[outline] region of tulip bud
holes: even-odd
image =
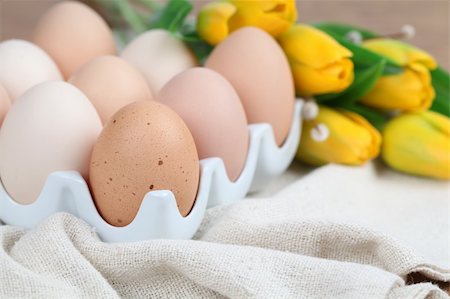
[[[362,45],[363,47],[386,57],[395,63],[401,66],[407,66],[413,64],[421,64],[428,69],[435,69],[437,66],[436,62],[433,57],[424,51],[406,43],[401,42],[401,41],[383,38],[377,38],[364,41]]]
[[[236,7],[232,4],[227,2],[213,2],[204,6],[200,12],[197,19],[197,31],[200,36],[208,43],[212,45],[216,45],[228,36],[229,30],[228,21],[231,17],[236,11]]]
[[[364,47],[386,57],[397,64],[404,67],[404,71],[400,73],[383,76],[377,81],[373,89],[362,98],[361,102],[369,106],[380,109],[385,110],[416,111],[422,111],[426,110],[430,107],[435,96],[435,92],[431,80],[430,69],[436,68],[436,62],[430,55],[421,50],[399,41],[387,39],[373,39],[363,43]]]
[[[352,56],[352,52],[342,46],[330,36],[323,32],[311,26],[302,24],[298,24],[293,26],[286,32],[280,36],[279,42],[286,54],[290,63],[294,79],[297,94],[303,96],[309,96],[328,93],[337,93],[347,88],[353,81],[354,76],[353,69],[353,63],[350,58]]]
[[[450,118],[431,111],[427,111],[400,115],[392,120],[384,127],[383,136],[382,156],[384,161],[391,167],[400,171],[412,174],[442,179],[450,179]]]
[[[289,28],[295,22],[297,15],[295,0],[275,0],[259,1],[237,0],[226,0],[219,2],[215,2],[205,5],[201,10],[198,16],[197,27],[197,31],[203,39],[212,45],[216,45],[225,38],[232,32],[242,27],[249,26],[257,27],[267,32],[273,36],[277,37]]]
[[[295,0],[269,0],[259,1],[237,0],[228,0],[237,7],[237,12],[232,17],[229,22],[231,32],[245,26],[253,26],[264,30],[273,36],[277,37],[288,29],[297,20],[297,12]]]
[[[365,105],[384,110],[417,111],[423,111],[428,109],[431,105],[435,96],[435,92],[432,85],[430,72],[423,64],[411,64],[405,68],[402,73],[383,76],[378,79],[373,89],[360,100]]]
[[[320,106],[319,113],[315,121],[305,121],[301,138],[300,145],[296,157],[300,160],[313,165],[322,165],[328,163],[336,163],[352,165],[359,165],[378,156],[380,147],[381,139],[380,133],[366,120],[358,114],[352,112],[341,110],[337,110],[322,106]],[[326,127],[326,139],[320,138],[316,138],[317,124],[321,125],[322,129]]]

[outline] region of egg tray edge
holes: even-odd
[[[7,224],[27,228],[33,228],[49,216],[58,212],[68,212],[84,220],[95,229],[101,239],[106,242],[130,242],[153,239],[190,239],[198,229],[204,216],[206,208],[229,203],[242,199],[250,191],[255,191],[267,184],[270,180],[284,172],[293,160],[300,139],[301,127],[301,112],[304,100],[298,99],[295,103],[293,120],[290,131],[282,147],[277,147],[272,128],[269,124],[257,124],[249,125],[250,141],[246,163],[240,176],[234,183],[229,180],[223,162],[220,158],[208,158],[200,161],[200,181],[196,200],[190,213],[185,217],[181,216],[177,207],[176,199],[170,190],[158,190],[147,193],[135,218],[129,225],[122,227],[116,227],[109,224],[98,213],[86,182],[78,172],[73,171],[55,172],[49,175],[40,195],[34,203],[27,205],[23,205],[16,202],[8,195],[2,184],[0,184],[0,220]]]

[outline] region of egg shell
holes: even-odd
[[[237,93],[228,81],[215,71],[204,68],[193,68],[176,76],[166,84],[157,96],[157,100],[173,109],[185,122],[194,138],[200,159],[218,157],[222,159],[230,179],[234,181],[238,179],[246,161],[249,142],[249,135],[245,113]]]
[[[10,98],[13,102],[18,98],[26,91],[30,88],[42,82],[53,80],[62,80],[61,74],[55,63],[46,52],[34,44],[24,40],[8,40],[0,43],[0,82],[7,92]]]
[[[65,79],[69,78],[71,74],[83,65],[95,57],[105,55],[114,55],[116,51],[113,36],[111,31],[104,20],[92,9],[86,5],[80,2],[70,1],[65,1],[52,6],[40,19],[33,33],[33,41],[48,53],[53,58],[60,69]]]
[[[70,78],[69,82],[77,87],[84,92],[94,105],[98,112],[103,123],[104,123],[115,113],[121,108],[136,101],[145,100],[151,100],[153,97],[149,87],[141,72],[133,66],[121,58],[114,56],[101,56],[91,61],[82,67]]]
[[[282,50],[275,40],[267,33],[255,27],[244,27],[234,32],[214,49],[204,65],[222,74],[235,88],[243,104],[249,123],[268,123],[272,126],[277,144],[281,146],[288,135],[292,121],[295,97],[294,84],[288,61]]]
[[[91,151],[102,127],[100,119],[94,107],[82,92],[75,87],[67,83],[59,81],[51,81],[37,85],[29,90],[13,104],[3,123],[0,133],[0,176],[5,189],[14,200],[22,204],[29,204],[35,201],[39,195],[49,174],[56,171],[78,171],[87,179]]]
[[[148,31],[140,35],[131,42],[121,53],[121,57],[140,69],[144,74],[150,86],[151,90],[155,93],[159,92],[163,85],[176,75],[188,69],[196,66],[197,62],[194,56],[187,46],[180,40],[172,36],[168,31],[157,29]]]
[[[171,190],[176,198],[180,214],[186,216],[190,211],[195,201],[199,180],[199,162],[194,140],[188,129],[180,117],[168,107],[154,101],[140,101],[128,105],[118,111],[106,124],[94,147],[90,168],[90,186],[96,206],[103,219],[115,226],[124,226],[132,222],[135,217],[146,194],[151,191],[158,190]]]
[[[2,124],[5,117],[8,112],[9,108],[10,110],[11,102],[9,96],[3,86],[0,83],[0,128]]]

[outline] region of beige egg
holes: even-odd
[[[278,44],[269,34],[255,27],[244,27],[234,32],[215,48],[207,60],[205,66],[214,70],[223,75],[235,88],[243,104],[249,123],[269,123],[273,128],[277,144],[281,146],[288,135],[293,117],[294,102],[295,98],[294,83],[287,58]]]
[[[78,171],[87,179],[91,152],[94,144],[102,128],[101,122],[94,107],[82,92],[75,87],[65,82],[50,81],[38,85],[28,90],[25,94],[15,101],[5,119],[0,131],[0,176],[5,189],[14,200],[22,204],[29,204],[35,201],[39,195],[49,175],[56,171]]]
[[[180,214],[186,216],[190,211],[195,201],[199,180],[199,162],[194,140],[188,129],[180,117],[168,107],[153,101],[139,101],[126,106],[118,111],[106,124],[94,147],[90,168],[90,186],[97,209],[103,218],[113,226],[124,226],[132,222],[135,217],[146,194],[153,190],[171,190],[176,198]]]
[[[133,66],[121,58],[113,56],[101,56],[91,61],[78,70],[70,79],[69,82],[77,87],[84,92],[94,105],[97,110],[103,123],[106,123],[109,118],[121,108],[133,102],[144,100],[151,100],[153,97],[148,85],[141,72]]]
[[[98,56],[105,55],[112,55],[116,53],[114,41],[112,33],[104,20],[92,9],[83,3],[74,1],[64,1],[53,6],[41,17],[33,33],[33,41],[43,49],[53,58],[60,69],[65,79],[69,78],[73,72],[92,59]]]
[[[10,110],[11,102],[9,96],[3,86],[0,83],[0,128],[2,124],[5,117],[8,112],[9,108]]]
[[[196,66],[197,62],[194,56],[188,47],[180,40],[172,36],[168,31],[158,29],[147,31],[136,38],[121,52],[121,57],[140,69],[144,74],[150,86],[151,90],[155,93],[159,92],[163,85],[176,75],[183,71]]]
[[[230,179],[234,181],[239,178],[246,161],[249,142],[249,136],[246,117],[242,104],[235,90],[228,81],[215,71],[204,68],[193,68],[176,76],[166,84],[157,96],[157,100],[173,109],[186,123],[194,138],[200,159],[218,157],[222,159]]]
[[[13,102],[30,88],[42,82],[54,80],[62,80],[62,76],[58,68],[55,63],[46,52],[34,44],[24,40],[8,40],[0,43],[0,82],[7,92],[12,102]]]

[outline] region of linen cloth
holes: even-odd
[[[68,214],[56,214],[31,231],[9,226],[0,226],[0,298],[120,298],[394,298],[450,298],[438,285],[439,281],[444,288],[450,280],[449,245],[449,203],[447,183],[404,176],[385,170],[372,163],[365,167],[355,168],[332,165],[313,171],[298,170],[296,166],[263,192],[229,205],[209,209],[194,240],[152,240],[143,242],[122,244],[107,244],[100,241],[92,228],[82,221]],[[412,284],[416,277],[425,282]],[[286,186],[280,193],[274,191]]]

